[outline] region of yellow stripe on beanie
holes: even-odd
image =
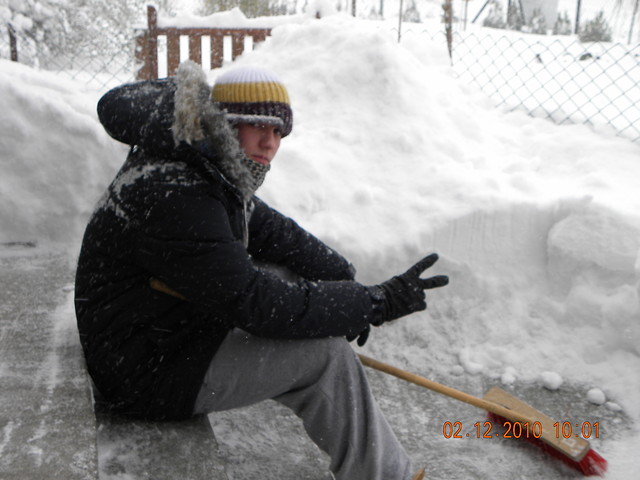
[[[271,82],[252,82],[248,83],[233,83],[215,84],[212,91],[212,97],[214,101],[226,103],[236,103],[240,102],[244,103],[255,102],[277,102],[290,104],[288,93],[282,84]]]

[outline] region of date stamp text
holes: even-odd
[[[443,425],[443,436],[448,439],[477,438],[487,439],[492,438],[540,438],[544,435],[553,435],[557,439],[562,438],[566,439],[582,437],[586,439],[593,438],[600,438],[600,422],[592,422],[572,423],[567,421],[553,423],[552,432],[543,431],[543,424],[539,422],[516,422],[506,421],[501,424],[497,424],[491,421],[475,422],[471,428],[467,427],[460,421],[446,421]]]

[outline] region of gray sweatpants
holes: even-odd
[[[213,359],[195,405],[195,413],[208,413],[246,406],[268,399],[274,399],[289,408],[301,419],[310,438],[330,456],[330,469],[337,480],[407,480],[412,476],[409,458],[395,436],[371,394],[363,367],[345,338],[333,338],[294,340],[280,340],[260,338],[237,329],[230,332]]]

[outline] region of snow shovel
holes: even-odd
[[[603,475],[607,467],[607,461],[591,448],[589,442],[582,437],[570,435],[567,439],[552,419],[520,400],[497,387],[493,387],[481,398],[470,395],[464,392],[392,366],[363,355],[358,354],[363,365],[469,404],[489,412],[489,418],[503,425],[513,427],[511,437],[525,439],[539,447],[547,453],[558,458],[585,475]],[[517,429],[514,424],[519,424]]]

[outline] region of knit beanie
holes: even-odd
[[[219,104],[220,108],[226,110],[228,120],[233,123],[243,122],[252,123],[263,123],[275,125],[279,125],[282,130],[282,137],[288,136],[292,129],[293,116],[287,91],[279,77],[268,69],[252,66],[246,66],[232,69],[218,77],[212,89],[212,99]]]

